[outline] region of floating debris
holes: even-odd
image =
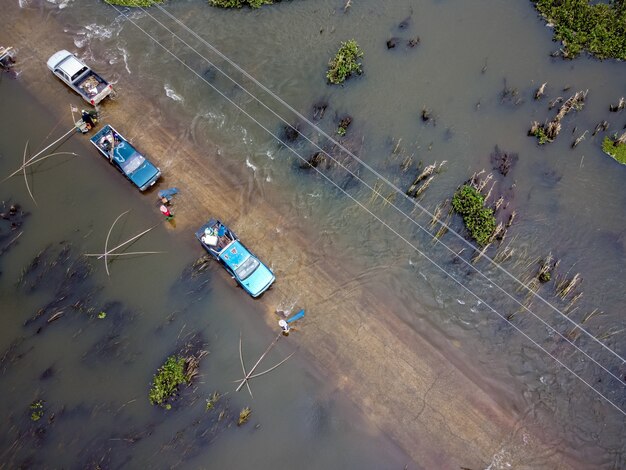
[[[422,109],[421,114],[421,118],[423,122],[428,122],[432,120],[434,125],[435,124],[435,120],[431,109],[424,106]]]
[[[609,123],[605,120],[604,120],[599,123],[596,126],[592,134],[592,136],[594,136],[600,132],[602,131],[606,131],[608,129],[609,125]]]
[[[17,77],[17,73],[13,72],[13,67],[16,62],[15,55],[16,57],[16,50],[12,47],[4,47],[0,46],[0,72],[5,71],[11,75],[13,79]]]
[[[545,82],[535,91],[534,98],[536,100],[540,100],[538,99],[542,98],[545,93],[546,85],[547,87],[547,82]]]
[[[386,44],[387,48],[388,49],[392,49],[396,47],[402,40],[401,38],[395,37],[390,38],[392,39],[387,40]]]
[[[617,105],[610,105],[609,108],[610,112],[617,112],[623,110],[626,106],[626,101],[624,97],[621,97],[619,100]]]
[[[585,130],[584,133],[577,138],[572,142],[571,147],[574,148],[578,146],[585,138],[585,137],[588,132],[588,130]]]

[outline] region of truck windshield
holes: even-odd
[[[137,170],[145,161],[145,159],[142,155],[137,152],[135,152],[132,156],[124,161],[121,165],[123,169],[126,174],[130,174]]]
[[[73,82],[84,73],[88,69],[87,66],[85,66],[83,67],[71,77],[71,81]]]
[[[250,256],[243,264],[236,269],[236,274],[239,279],[243,280],[250,276],[256,269],[259,265],[259,261],[254,257]]]

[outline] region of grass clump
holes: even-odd
[[[241,411],[239,415],[238,423],[238,427],[246,423],[249,419],[250,415],[252,411],[249,407],[244,407]]]
[[[573,58],[585,50],[600,59],[611,58],[626,60],[626,3],[622,0],[611,0],[604,2],[591,2],[587,0],[533,0],[538,11],[554,26],[554,39],[563,42],[563,53],[565,58]]]
[[[358,74],[362,74],[362,64],[357,60],[363,56],[363,53],[356,41],[352,39],[342,43],[334,58],[329,61],[329,68],[326,75],[328,81],[332,84],[341,84],[354,73]]]
[[[163,0],[105,0],[106,3],[119,6],[134,7],[147,7],[151,6],[155,4],[162,3],[165,1]]]
[[[42,400],[37,400],[33,402],[32,402],[30,406],[31,416],[30,414],[30,419],[33,421],[37,421],[41,419],[43,417],[44,413],[44,401]]]
[[[529,135],[536,137],[539,145],[543,145],[551,141],[550,140],[543,126],[537,123],[533,123],[533,124],[529,132]]]
[[[149,393],[149,399],[152,405],[160,405],[167,409],[171,409],[171,405],[165,402],[177,392],[179,385],[190,382],[185,372],[185,358],[173,355],[167,358],[166,362],[160,367],[154,377],[152,386]]]
[[[222,8],[241,8],[246,5],[252,8],[258,8],[264,5],[273,3],[273,0],[209,0],[209,5],[212,6]]]
[[[622,164],[626,164],[626,142],[620,142],[622,138],[614,140],[607,136],[603,140],[602,146],[602,150],[607,154],[612,157],[617,161]],[[621,137],[625,137],[624,140],[626,141],[626,134]]]
[[[482,246],[486,245],[496,229],[496,220],[491,208],[484,207],[484,196],[477,190],[473,187],[468,185],[464,185],[457,190],[452,199],[452,205],[455,211],[460,214],[463,218],[464,223],[471,236],[478,244]]]
[[[215,405],[221,396],[217,391],[213,393],[209,399],[206,399],[206,406],[205,411],[209,411],[213,409],[214,409]]]

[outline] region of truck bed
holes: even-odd
[[[79,89],[80,93],[84,95],[90,99],[97,95],[105,89],[109,84],[96,73],[91,71],[82,79],[76,83],[77,88]]]

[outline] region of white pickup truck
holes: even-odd
[[[52,55],[47,62],[47,66],[53,73],[70,87],[82,96],[84,100],[94,106],[99,103],[112,92],[112,86],[73,54],[65,50],[61,50]]]

